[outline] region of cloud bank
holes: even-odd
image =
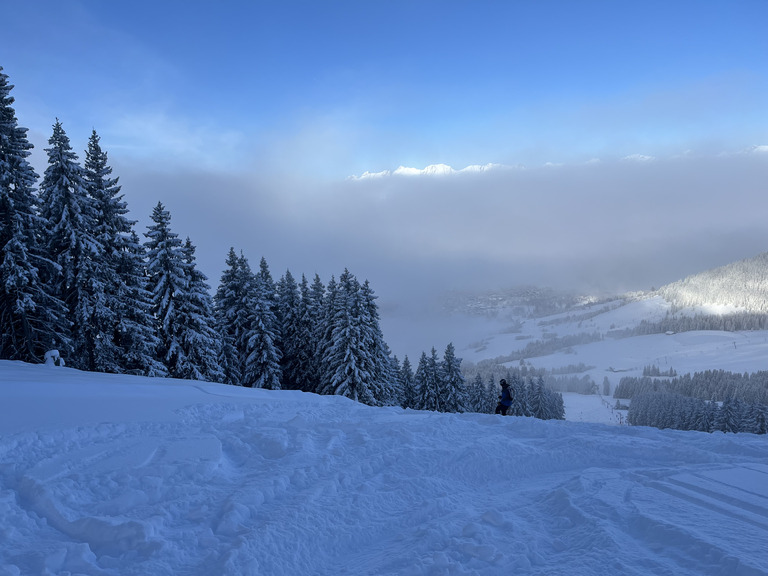
[[[279,274],[287,268],[299,273],[337,274],[347,266],[402,293],[421,285],[436,284],[445,288],[480,288],[536,282],[578,287],[641,288],[669,281],[697,269],[752,255],[768,248],[768,231],[764,225],[768,202],[764,187],[768,156],[760,145],[750,153],[715,157],[591,162],[579,165],[516,169],[495,164],[456,170],[445,165],[397,170],[308,187],[299,183],[246,175],[198,173],[172,174],[146,172],[130,166],[119,172],[131,208],[141,220],[160,199],[199,247],[201,260],[211,246],[214,254],[205,257],[205,270],[216,282],[230,244],[256,259],[264,255]]]
[[[486,290],[529,284],[584,291],[613,292],[651,288],[691,274],[768,250],[768,194],[764,193],[768,163],[767,146],[754,147],[744,153],[704,157],[683,156],[649,161],[618,160],[533,168],[488,167],[484,170],[450,169],[395,170],[378,176],[334,181],[308,186],[304,182],[243,173],[210,172],[203,168],[171,172],[153,171],[144,164],[116,164],[114,168],[140,232],[145,232],[152,206],[161,200],[171,212],[173,229],[183,237],[190,236],[197,247],[198,264],[214,287],[218,284],[230,245],[243,252],[255,266],[263,255],[277,279],[289,268],[295,276],[319,274],[324,282],[348,268],[361,279],[369,279],[379,298],[383,319],[401,316],[415,317],[441,302],[442,293],[452,290]],[[426,339],[420,348],[448,343]]]

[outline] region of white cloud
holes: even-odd
[[[623,160],[627,161],[640,162],[647,162],[654,161],[656,158],[652,156],[640,154],[633,154],[624,157]]]
[[[402,165],[393,171],[387,170],[376,172],[371,172],[367,171],[359,176],[350,176],[349,179],[354,180],[377,179],[395,176],[393,177],[436,176],[447,176],[465,173],[478,173],[505,168],[502,164],[489,163],[484,165],[471,165],[458,170],[446,164],[440,163],[427,166],[423,169],[403,166]]]

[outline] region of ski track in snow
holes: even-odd
[[[338,397],[244,389],[215,385],[97,375],[0,361],[0,417],[38,402],[45,407],[38,414],[62,413],[59,420],[25,413],[26,426],[17,432],[5,429],[0,439],[0,574],[172,575],[454,575],[536,574],[541,575],[768,575],[768,444],[765,437],[670,431],[473,414],[451,415],[362,406]],[[149,419],[129,401],[135,395],[155,405]],[[92,410],[101,405],[111,420],[101,422]],[[80,407],[83,397],[91,397],[86,410]]]

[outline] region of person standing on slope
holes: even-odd
[[[502,390],[495,412],[496,414],[500,414],[506,416],[508,410],[512,403],[513,398],[511,390],[505,379],[501,379],[500,383]]]

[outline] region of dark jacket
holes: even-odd
[[[503,406],[507,406],[507,407],[511,406],[512,402],[512,396],[511,389],[507,386],[502,386],[502,393],[500,398],[500,402]]]

